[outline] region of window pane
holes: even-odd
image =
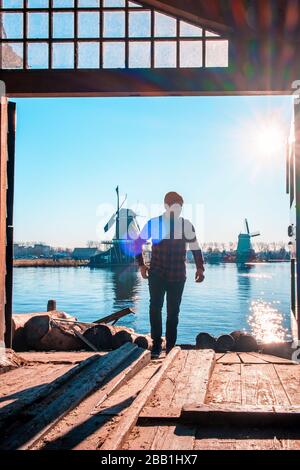
[[[103,45],[103,68],[125,68],[125,42],[104,42]]]
[[[12,39],[18,39],[23,37],[23,14],[21,13],[3,13],[2,15],[1,13],[2,27],[1,34],[3,38]]]
[[[131,8],[142,8],[142,5],[138,4],[134,2],[129,1],[128,3],[128,7]]]
[[[48,8],[49,6],[49,0],[28,0],[28,8]]]
[[[79,0],[78,2],[78,6],[82,8],[86,7],[87,8],[95,8],[99,7],[99,0]]]
[[[180,67],[202,67],[203,60],[202,57],[203,49],[203,45],[202,41],[180,41]]]
[[[73,8],[74,6],[74,0],[53,0],[53,7],[56,8]]]
[[[53,62],[52,67],[55,68],[74,68],[74,44],[72,43],[54,43],[53,46]]]
[[[123,12],[105,12],[104,15],[104,37],[124,37],[125,33],[125,13]]]
[[[176,67],[176,42],[174,41],[166,41],[160,42],[156,41],[155,44],[155,67],[158,68],[169,68]]]
[[[103,6],[108,8],[121,7],[125,7],[125,0],[103,0]]]
[[[47,13],[29,13],[28,16],[28,37],[31,38],[46,38],[48,37],[48,33],[49,17]]]
[[[220,37],[219,35],[213,32],[209,31],[206,30],[206,36],[211,37]]]
[[[156,12],[155,13],[155,33],[154,33],[156,37],[175,37],[176,35],[176,20],[173,18],[163,14]]]
[[[23,8],[23,0],[2,0],[2,8]]]
[[[23,67],[23,48],[22,44],[18,43],[2,43],[1,53],[2,59],[1,68],[4,69],[22,69]]]
[[[53,37],[56,38],[73,38],[74,36],[74,14],[72,13],[54,13],[53,16]]]
[[[46,43],[28,43],[27,46],[27,62],[28,68],[37,69],[47,69],[48,67],[48,44]]]
[[[93,42],[80,42],[82,43],[78,43],[78,67],[81,68],[99,68],[99,43]]]
[[[137,42],[129,41],[129,68],[151,68],[151,43],[142,41]]]
[[[216,41],[212,40],[210,41],[206,41],[206,67],[228,67],[228,40],[220,40]]]
[[[187,23],[183,21],[180,21],[180,34],[181,36],[190,37],[201,37],[202,35],[202,29],[193,25]]]
[[[129,15],[129,36],[132,37],[147,37],[151,36],[151,13],[149,12],[130,12]]]
[[[78,36],[82,38],[92,38],[99,37],[99,13],[97,12],[79,12],[78,15]]]

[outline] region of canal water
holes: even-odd
[[[238,329],[244,329],[255,334],[258,339],[266,341],[289,339],[290,331],[290,292],[289,263],[257,264],[246,270],[240,270],[233,264],[206,266],[206,278],[203,284],[194,283],[195,267],[189,264],[187,270],[188,276],[181,309],[178,337],[179,343],[193,343],[198,332],[205,331],[217,336]],[[125,307],[132,307],[136,313],[122,319],[119,324],[131,327],[141,333],[149,333],[148,309],[149,301],[147,281],[142,280],[135,268],[111,269],[93,269],[85,268],[15,268],[14,273],[14,313],[21,313],[45,311],[48,299],[57,299],[57,309],[75,315],[80,321],[93,321]]]

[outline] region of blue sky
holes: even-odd
[[[236,240],[238,234],[243,228],[243,219],[248,216],[251,230],[261,230],[261,241],[286,241],[289,218],[288,199],[285,193],[285,144],[291,123],[292,103],[290,97],[170,97],[166,98],[127,98],[17,99],[17,115],[15,218],[15,240],[20,241],[42,241],[57,246],[84,246],[88,240],[96,240],[102,237],[98,206],[102,203],[115,204],[115,188],[119,184],[121,194],[128,194],[128,205],[139,203],[147,206],[160,203],[168,190],[181,192],[186,202],[194,207],[197,203],[203,206],[204,218],[196,227],[203,241],[227,242]]]

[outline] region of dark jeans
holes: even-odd
[[[150,272],[149,277],[150,305],[150,313],[151,335],[154,347],[160,347],[162,343],[162,306],[163,308],[165,293],[167,296],[167,311],[166,334],[166,345],[168,351],[175,346],[177,337],[177,328],[178,324],[181,300],[185,284],[185,280],[177,282],[168,282],[163,278]]]

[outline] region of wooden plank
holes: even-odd
[[[249,406],[245,407],[244,405],[233,406],[201,405],[203,406],[192,405],[183,407],[180,419],[184,424],[197,424],[203,426],[222,426],[227,425],[231,426],[263,428],[270,427],[278,427],[281,429],[285,428],[289,429],[294,426],[299,426],[300,422],[300,406],[296,407],[287,407],[277,406],[273,407],[269,406],[262,407],[254,406]]]
[[[224,354],[222,358],[218,360],[218,363],[227,364],[240,364],[241,362],[240,358],[237,353],[233,352],[232,353],[228,353]]]
[[[38,364],[77,364],[90,357],[96,354],[93,352],[80,351],[70,352],[23,352],[17,355],[27,361],[33,365],[33,363]],[[97,355],[103,355],[107,354],[107,352],[97,352]]]
[[[0,416],[0,430],[2,430],[8,426],[12,422],[18,419],[20,415],[30,406],[44,398],[49,396],[55,391],[84,369],[94,362],[98,357],[94,355],[74,367],[57,367],[59,376],[55,373],[55,369],[52,368],[50,376],[53,380],[48,382],[49,378],[49,375],[44,376],[41,367],[35,368],[29,368],[29,377],[31,378],[34,373],[37,379],[32,384],[32,380],[24,387],[26,383],[26,375],[23,367],[21,374],[22,376],[23,389],[18,389],[9,387],[5,395],[1,397]],[[10,376],[11,379],[16,378],[16,374]]]
[[[242,364],[241,372],[242,382],[242,403],[245,405],[289,405],[290,403],[289,399],[280,381],[273,365],[271,364],[256,364],[252,365]]]
[[[125,316],[129,314],[135,314],[135,313],[132,309],[128,308],[126,308],[121,310],[120,310],[112,314],[95,321],[92,323],[109,323],[114,322],[114,324],[120,319]]]
[[[88,368],[83,369],[81,373],[76,376],[68,386],[54,398],[50,396],[47,402],[35,407],[34,411],[35,415],[32,419],[14,429],[12,434],[9,435],[0,442],[0,448],[8,450],[11,449],[25,449],[29,448],[49,430],[53,425],[97,387],[101,386],[107,377],[135,351],[137,347],[131,344],[126,344],[121,348],[106,355],[97,357]]]
[[[207,394],[206,403],[233,403],[240,404],[242,395],[241,390],[241,364],[233,364],[229,365],[225,364],[220,364],[216,363],[209,385]]]
[[[205,403],[206,398],[208,391],[208,385],[214,369],[216,360],[215,353],[214,351],[196,351],[196,354],[194,366],[191,371],[188,382],[188,391],[183,404],[188,404],[194,402],[200,404]]]
[[[170,451],[174,450],[178,451],[185,450],[192,450],[194,446],[195,432],[196,428],[192,426],[187,425],[187,426],[181,423],[177,423],[176,425],[163,427],[162,425],[157,428],[161,431],[157,433],[157,439],[158,440],[154,439],[151,449],[152,451],[159,450],[166,450]]]
[[[267,361],[263,360],[260,355],[256,356],[248,353],[237,353],[240,358],[242,363],[245,364],[267,364]]]
[[[171,415],[178,415],[178,410],[181,409],[181,405],[176,408],[174,404],[171,406],[172,400],[176,394],[178,383],[182,380],[181,375],[183,370],[187,369],[188,351],[186,350],[181,350],[180,354],[176,357],[176,361],[172,365],[166,373],[153,396],[146,406],[142,409],[139,419],[142,414],[165,414],[165,409],[168,408]],[[159,433],[166,433],[166,428],[162,429],[159,429],[159,423],[151,423],[151,426],[143,426],[144,421],[142,416],[140,424],[134,427],[134,428],[128,439],[124,444],[123,448],[134,450],[147,448],[151,449],[153,443]]]
[[[219,362],[217,361],[221,360],[221,358],[225,356],[226,353],[216,353],[216,361]]]
[[[284,450],[284,445],[283,441],[275,436],[269,436],[262,431],[264,430],[256,430],[248,428],[242,429],[236,428],[233,433],[233,427],[220,427],[211,429],[209,433],[207,429],[201,426],[197,428],[194,449],[195,451],[204,450],[264,450]]]
[[[280,365],[275,365],[274,367],[280,381],[291,404],[294,405],[300,405],[300,366],[296,367],[292,366],[287,366],[282,364]]]
[[[8,120],[8,114],[7,99],[5,96],[1,96],[0,109],[0,347],[4,347],[5,321],[5,288],[6,266],[6,213],[7,191],[7,142]],[[1,83],[1,93],[5,92],[4,91]]]
[[[175,420],[180,418],[181,414],[182,406],[173,407],[169,408],[160,406],[162,407],[147,407],[142,410],[139,416],[138,421],[138,425],[145,421],[147,422],[154,421],[164,421]]]
[[[210,350],[193,350],[188,352],[187,360],[181,372],[176,378],[176,385],[171,402],[163,401],[165,407],[169,406],[169,417],[165,412],[164,420],[169,420],[177,415],[178,409],[186,403],[195,401],[198,403],[204,403],[206,397],[208,385],[215,363],[215,352]],[[194,433],[195,429],[188,429],[177,422],[176,426],[172,425],[160,427],[151,447],[152,450],[193,449]],[[155,407],[154,412],[163,416],[163,411]],[[159,388],[158,393],[162,393]],[[148,408],[148,414],[151,414]]]
[[[142,387],[149,379],[153,375],[157,368],[151,361],[151,356],[150,352],[137,349],[116,371],[116,375],[110,378],[103,386],[87,397],[65,416],[43,436],[43,439],[38,441],[31,449],[34,450],[68,450],[72,449],[91,450],[95,450],[98,446],[99,440],[103,442],[110,431],[116,424],[118,416],[114,417],[104,413],[105,407],[110,408],[111,398],[116,397],[115,403],[122,403],[125,410],[127,405],[123,400],[121,391],[131,389],[134,382]]]
[[[153,395],[164,375],[180,352],[180,348],[175,347],[169,354],[164,361],[160,369],[150,380],[123,416],[117,428],[110,435],[100,450],[116,450],[121,448],[127,437],[137,421],[140,413],[146,404]]]
[[[259,357],[260,358],[266,362],[272,364],[279,364],[294,365],[298,365],[297,363],[291,360],[283,358],[276,356],[269,355],[265,354],[255,353],[248,353],[255,357]]]

